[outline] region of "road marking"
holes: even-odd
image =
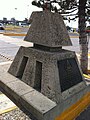
[[[3,35],[10,36],[26,36],[26,34],[22,33],[3,33]]]
[[[0,114],[2,114],[13,110],[17,108],[17,106],[7,97],[5,96],[7,95],[1,94],[0,95]]]
[[[90,76],[85,74],[83,74],[83,76],[90,79]]]
[[[12,59],[2,54],[0,54],[1,57],[11,61],[14,61]]]
[[[12,61],[9,61],[5,62],[1,62],[0,65],[3,65],[12,63]]]
[[[86,108],[90,105],[90,92],[88,93],[82,97],[79,101],[74,104],[69,108],[63,112],[60,116],[59,116],[54,120],[73,120]]]
[[[70,38],[79,38],[79,36],[70,36]]]

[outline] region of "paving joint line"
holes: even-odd
[[[0,55],[0,56],[7,59],[8,60],[13,61],[13,59],[9,58],[8,57],[1,54]]]

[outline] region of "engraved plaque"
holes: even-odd
[[[82,76],[79,69],[76,61],[75,58],[68,58],[70,59],[61,60],[57,62],[58,64],[59,76],[61,88],[61,92],[62,92],[79,83],[82,82],[83,78],[82,80]]]

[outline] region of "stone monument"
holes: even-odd
[[[53,13],[47,10],[43,10],[45,11],[37,12],[33,12],[30,19],[32,22],[29,30],[24,40],[29,42],[33,42],[33,47],[20,47],[20,48],[15,58],[8,71],[9,73],[25,83],[26,84],[30,86],[39,93],[45,96],[56,104],[56,110],[54,111],[57,115],[62,113],[64,110],[68,108],[75,103],[86,94],[89,90],[89,89],[86,84],[82,75],[82,72],[79,66],[77,58],[74,52],[68,50],[62,49],[62,46],[68,46],[72,45],[72,44],[67,31],[61,15],[58,13]],[[44,113],[42,113],[43,117],[39,117],[39,115],[35,114],[36,107],[35,109],[34,107],[34,111],[33,111],[29,109],[33,115],[34,116],[39,120],[53,120],[55,119],[49,116],[45,118],[44,117]],[[39,109],[38,107],[37,111],[40,112],[38,109]],[[53,116],[53,112],[51,116]]]
[[[24,40],[29,42],[33,42],[34,46],[29,48],[21,47],[19,50],[9,70],[9,74],[10,73],[16,77],[20,78],[21,80],[34,88],[49,98],[57,103],[61,102],[62,101],[62,97],[61,97],[64,92],[68,93],[67,95],[69,96],[75,94],[75,92],[76,92],[86,87],[86,85],[83,79],[83,77],[80,69],[78,65],[77,59],[75,53],[75,52],[70,51],[62,49],[62,46],[68,46],[72,45],[67,31],[65,26],[61,15],[57,13],[53,13],[47,10],[39,12],[33,12],[30,19],[32,20],[31,26]],[[71,88],[75,89],[74,90],[73,94],[72,92],[69,93],[70,88]],[[76,87],[77,89],[74,88]]]

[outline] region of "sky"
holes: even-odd
[[[2,21],[3,17],[5,17],[9,20],[14,17],[18,20],[24,20],[26,18],[30,17],[30,13],[31,15],[32,11],[39,10],[38,8],[32,5],[31,6],[31,2],[34,0],[0,0],[0,18]]]
[[[4,19],[2,18],[5,17],[9,20],[14,17],[16,20],[24,20],[26,18],[30,18],[30,16],[33,10],[34,11],[39,11],[42,9],[35,7],[37,6],[34,6],[30,3],[34,0],[0,0],[0,20]],[[71,27],[79,28],[78,27],[78,22],[77,21],[73,22],[72,21],[69,23],[66,21],[65,23]]]

